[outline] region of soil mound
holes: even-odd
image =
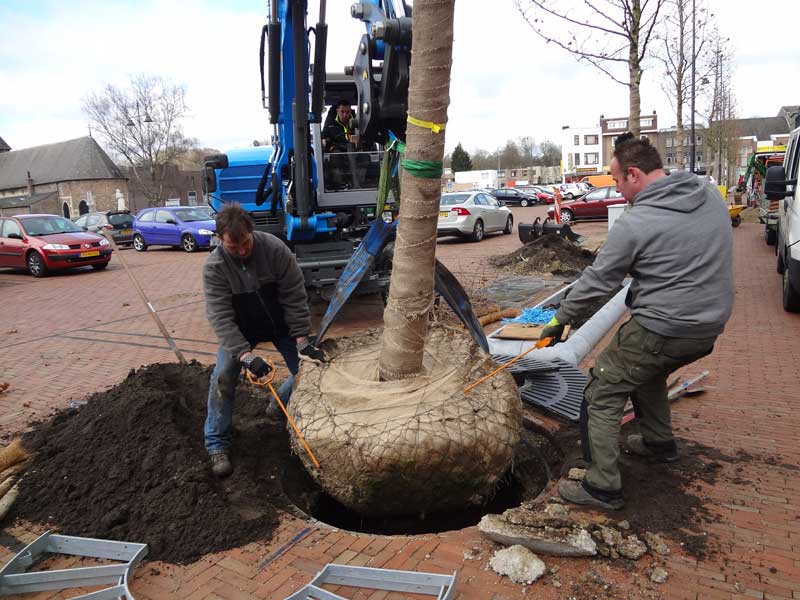
[[[240,384],[237,394],[234,449],[234,474],[221,482],[211,475],[202,438],[210,371],[196,363],[182,367],[177,364],[154,364],[131,373],[124,381],[109,390],[90,396],[84,406],[57,414],[50,421],[38,424],[24,439],[25,446],[37,454],[21,483],[14,516],[44,524],[65,534],[145,543],[149,544],[149,558],[176,563],[190,562],[204,554],[240,546],[253,541],[270,539],[277,522],[276,507],[285,503],[280,484],[283,467],[290,461],[288,437],[281,424],[265,418],[266,398],[254,388]]]
[[[571,277],[579,275],[582,270],[593,263],[595,256],[592,252],[577,245],[570,241],[555,235],[544,235],[528,243],[509,254],[491,257],[489,260],[492,265],[516,274],[548,274]]]

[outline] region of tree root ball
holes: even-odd
[[[464,395],[463,389],[497,367],[464,330],[438,325],[429,330],[426,343],[423,374],[396,381],[378,381],[378,361],[382,330],[377,329],[329,343],[330,362],[322,365],[302,364],[288,410],[321,466],[318,470],[293,432],[292,445],[307,469],[326,492],[348,508],[369,516],[428,514],[487,502],[512,462],[514,448],[520,439],[522,408],[514,378],[505,370]]]

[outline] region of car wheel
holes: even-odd
[[[574,214],[571,210],[567,209],[562,209],[560,214],[562,223],[567,224],[574,222]]]
[[[783,296],[783,306],[785,311],[793,313],[800,312],[800,295],[792,286],[790,281],[788,264],[787,267],[784,271],[783,276],[783,290],[782,288]]]
[[[133,239],[133,246],[136,251],[143,252],[147,250],[147,245],[142,235],[140,234],[136,234]]]
[[[525,207],[527,207],[529,203],[527,199],[522,199],[520,202],[520,206]]]
[[[94,264],[93,263],[92,268],[97,271],[101,271],[107,268],[109,263],[108,264],[108,261],[104,263]]]
[[[485,232],[484,227],[482,220],[478,219],[475,224],[473,230],[472,234],[470,236],[471,241],[476,242],[480,242],[484,237]]]
[[[565,195],[565,198],[570,200],[574,199],[574,195],[570,192]]]
[[[512,233],[513,229],[513,217],[509,215],[507,219],[506,225],[504,230],[503,231],[504,234],[508,235]]]
[[[181,242],[183,249],[187,252],[193,252],[197,250],[198,246],[197,242],[194,237],[190,234],[185,234],[182,238]]]
[[[776,245],[776,253],[777,257],[776,264],[776,269],[778,274],[783,274],[786,267],[784,256],[785,256],[785,247],[782,238],[782,236],[778,233]]]
[[[47,275],[47,268],[42,257],[35,251],[32,251],[27,254],[26,262],[28,270],[33,277],[43,277]]]
[[[738,215],[731,219],[731,223],[733,228],[740,226],[742,222],[742,217]]]

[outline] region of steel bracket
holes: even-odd
[[[0,596],[73,588],[82,588],[108,585],[112,587],[77,596],[72,600],[135,600],[128,587],[134,567],[146,556],[148,549],[146,544],[133,543],[60,535],[48,531],[29,544],[0,569]],[[120,563],[87,567],[29,572],[25,571],[46,554],[61,554],[116,561]]]

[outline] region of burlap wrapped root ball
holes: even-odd
[[[294,433],[292,444],[308,471],[329,495],[360,514],[371,516],[422,514],[485,503],[493,495],[499,480],[511,465],[514,450],[520,436],[522,407],[513,377],[504,371],[464,395],[463,388],[497,367],[479,347],[465,331],[439,325],[430,329],[425,347],[424,374],[400,381],[382,382],[377,379],[381,329],[338,340],[330,347],[331,361],[324,365],[302,364],[288,410],[320,464],[317,470]]]

